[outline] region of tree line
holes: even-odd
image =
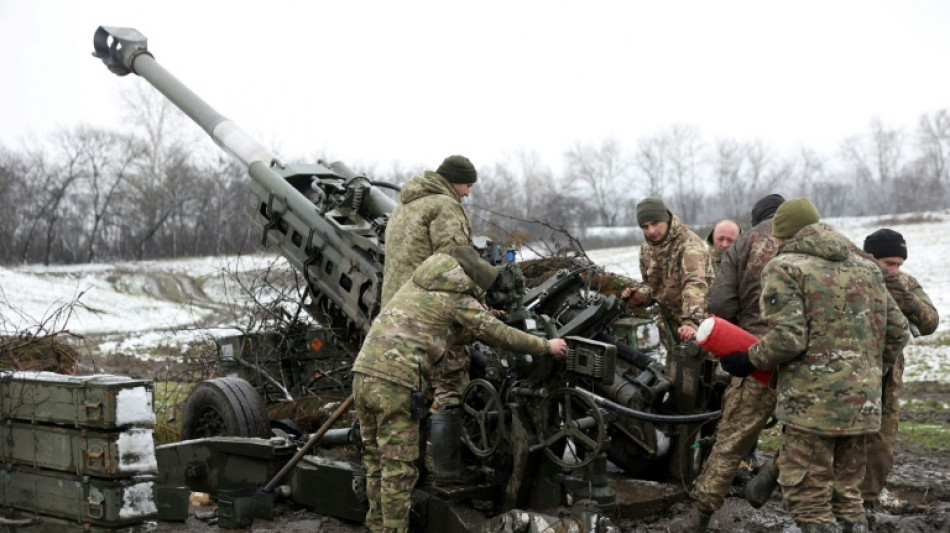
[[[562,170],[555,172],[535,152],[523,151],[495,163],[477,162],[480,177],[469,205],[478,233],[518,235],[521,242],[545,237],[543,233],[557,227],[583,237],[586,226],[636,226],[635,203],[646,195],[659,197],[686,222],[695,227],[726,217],[747,223],[752,203],[771,192],[810,198],[824,216],[865,215],[939,209],[950,204],[950,112],[943,110],[921,116],[913,132],[890,128],[874,119],[866,133],[843,140],[836,154],[822,154],[804,147],[794,154],[781,154],[760,141],[721,139],[707,141],[693,125],[672,125],[627,147],[611,137],[595,144],[577,143],[564,154]],[[128,126],[121,131],[80,125],[62,130],[20,149],[0,146],[0,205],[4,206],[4,227],[0,235],[0,257],[4,264],[93,262],[244,253],[259,251],[259,238],[247,223],[247,174],[243,167],[212,145],[176,108],[142,84],[122,95],[129,110]],[[398,161],[386,167],[356,161],[347,164],[377,180],[401,184],[427,167],[406,168]]]

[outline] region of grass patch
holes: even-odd
[[[185,402],[192,389],[196,386],[196,382],[158,381],[154,383],[154,407],[156,414],[156,426],[154,434],[155,445],[161,445],[181,440],[181,421]]]
[[[948,454],[947,444],[950,440],[950,424],[941,422],[919,422],[901,421],[898,435],[898,445],[901,449],[923,455],[934,456]]]

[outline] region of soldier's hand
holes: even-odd
[[[635,287],[628,287],[623,290],[621,294],[621,298],[626,301],[627,304],[632,307],[638,307],[642,305],[643,301],[643,297],[641,293],[637,291]]]
[[[724,370],[730,374],[737,377],[747,377],[756,367],[752,365],[747,352],[733,352],[719,359],[721,365]]]
[[[549,354],[554,355],[565,355],[567,350],[567,343],[564,339],[557,338],[548,340],[549,348]]]
[[[682,341],[687,341],[692,340],[696,334],[696,329],[691,326],[687,325],[681,325],[677,331]]]

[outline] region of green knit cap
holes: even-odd
[[[803,198],[795,198],[786,201],[779,206],[773,218],[773,223],[772,236],[780,238],[786,238],[791,237],[804,227],[817,222],[820,220],[820,216],[814,204],[807,199]]]
[[[499,273],[498,269],[493,266],[479,257],[478,253],[470,246],[458,246],[453,249],[451,256],[457,260],[464,271],[477,285],[487,292],[494,282]]]
[[[649,197],[644,199],[637,204],[637,221],[639,226],[649,221],[656,221],[671,222],[671,215],[663,201],[657,198]]]
[[[460,155],[453,155],[446,158],[438,168],[436,172],[441,175],[451,183],[460,184],[474,184],[477,180],[477,173],[474,166],[468,158]]]

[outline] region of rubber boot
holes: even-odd
[[[461,441],[462,423],[461,418],[456,412],[430,413],[430,428],[428,450],[431,454],[432,466],[430,473],[431,481],[438,482],[473,483],[478,482],[481,476],[480,472],[466,469],[461,459]]]
[[[773,460],[769,460],[761,466],[758,472],[751,480],[746,487],[745,495],[746,499],[752,507],[758,509],[765,505],[771,497],[778,483],[778,470]]]
[[[712,513],[701,509],[694,503],[686,517],[678,518],[670,522],[668,531],[679,533],[703,533],[706,531],[712,515]]]

